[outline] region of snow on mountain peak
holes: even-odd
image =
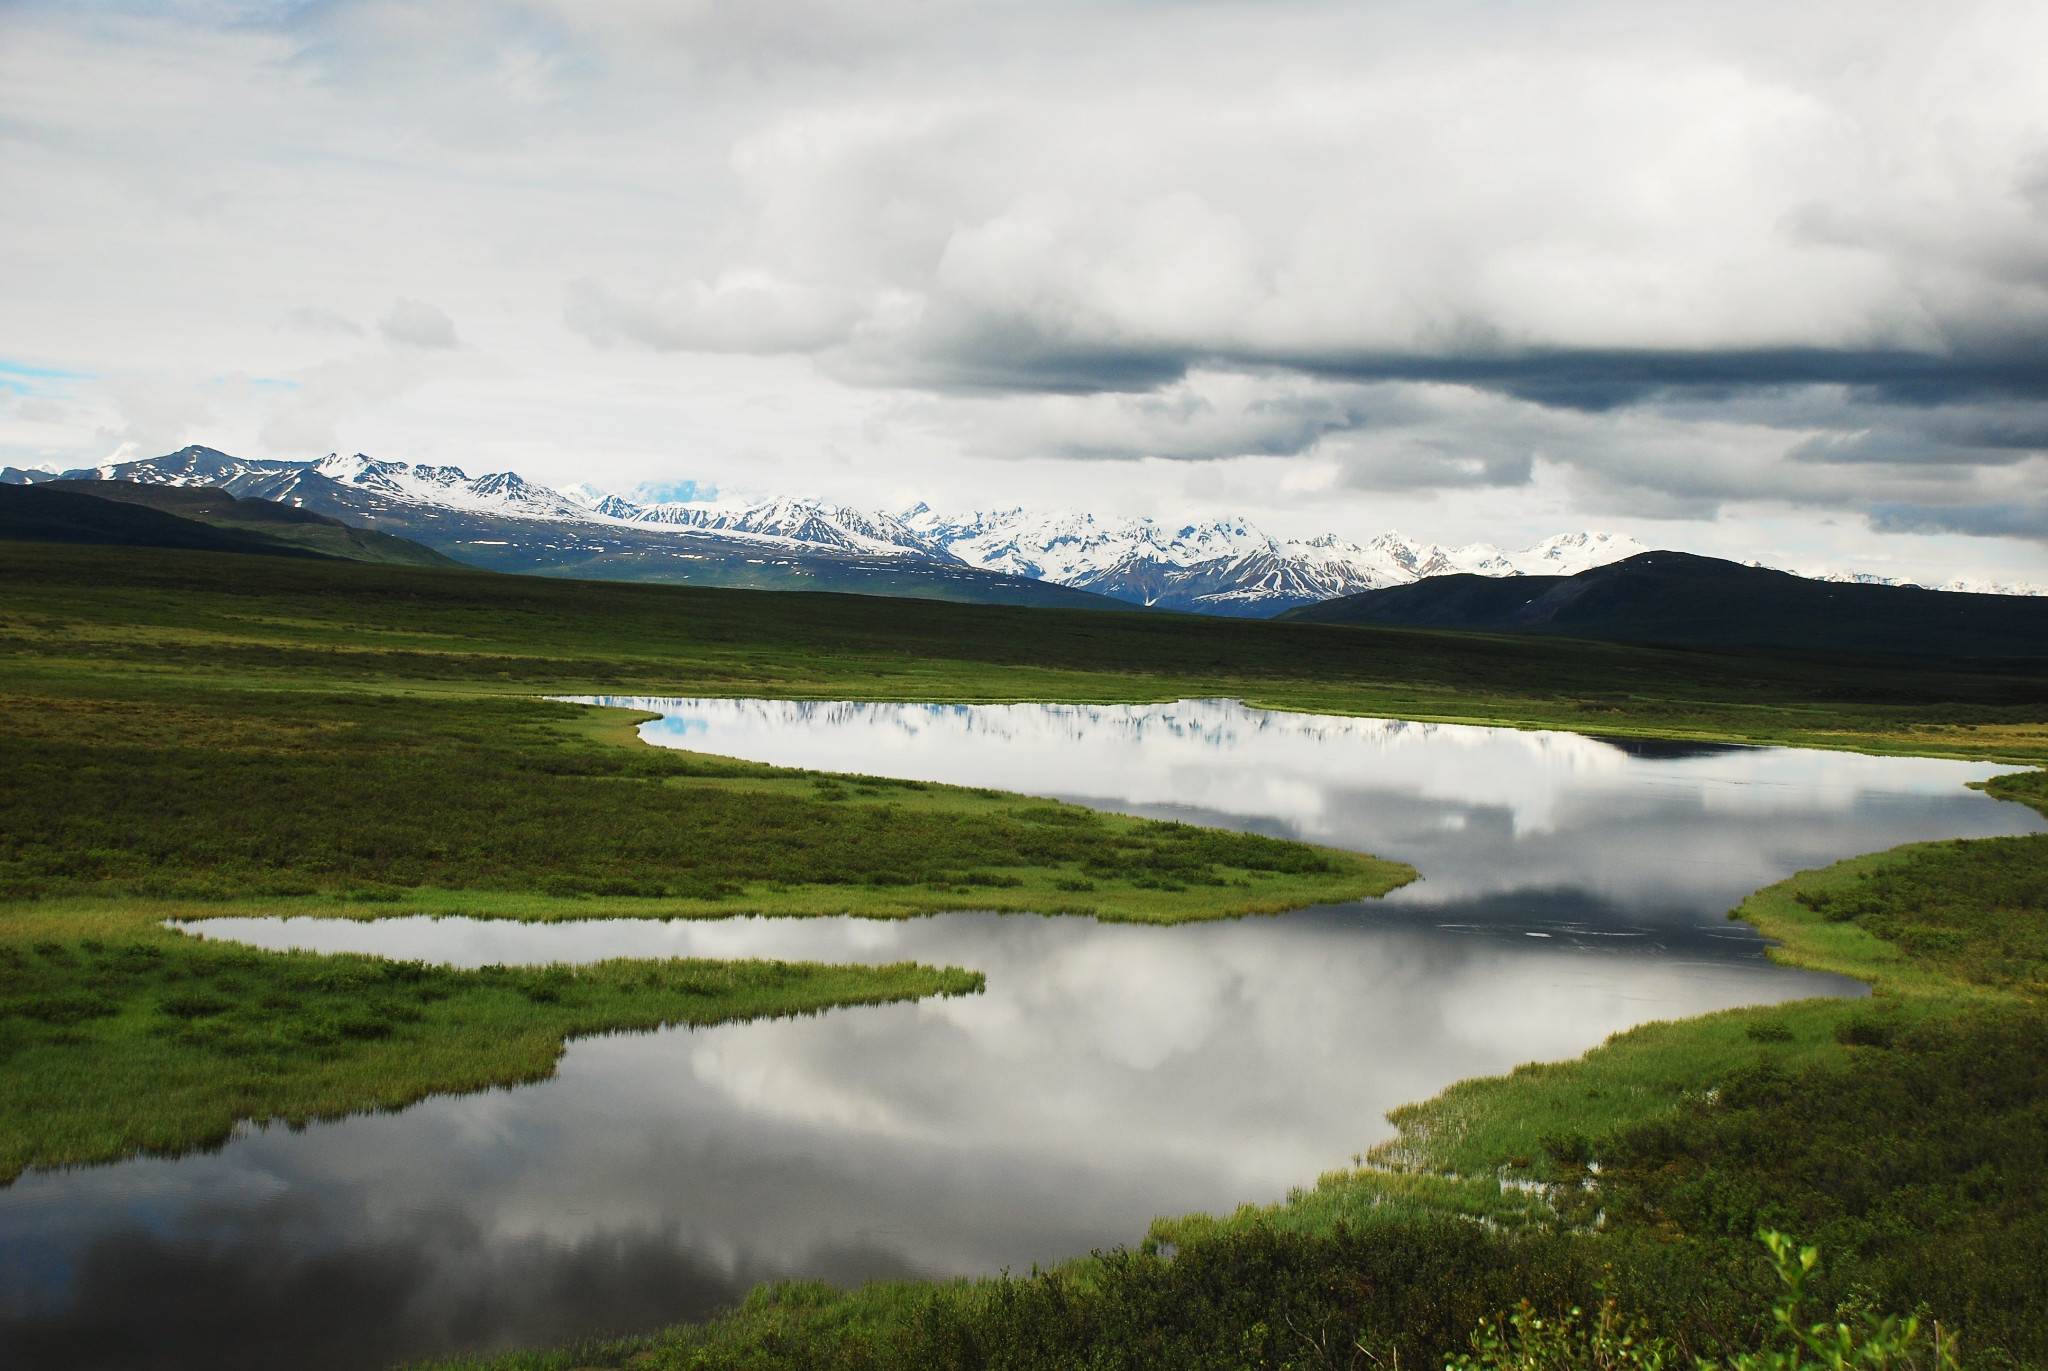
[[[1581,532],[1550,537],[1514,557],[1515,565],[1522,574],[1574,575],[1594,567],[1625,559],[1653,549],[1630,536],[1603,532]]]
[[[331,454],[316,462],[240,459],[198,444],[162,457],[109,464],[66,476],[220,488],[299,503],[301,482],[325,480],[357,494],[373,510],[384,502],[432,506],[476,515],[592,527],[635,525],[649,531],[698,532],[796,554],[906,557],[1048,581],[1137,603],[1226,613],[1267,614],[1294,605],[1451,574],[1568,576],[1652,550],[1631,536],[1594,530],[1559,534],[1517,551],[1482,543],[1446,548],[1389,530],[1358,543],[1329,532],[1297,539],[1277,539],[1241,516],[1163,523],[1153,518],[1008,507],[947,516],[921,502],[892,515],[809,498],[720,499],[712,488],[688,482],[629,498],[583,483],[558,491],[503,470],[471,479],[460,467]],[[1984,593],[2044,594],[2048,587],[1955,579],[1935,589]],[[1835,571],[1809,571],[1819,579],[1902,584],[1890,577]],[[33,479],[9,469],[8,480]]]
[[[549,519],[589,519],[589,509],[579,501],[507,471],[471,478],[459,467],[374,459],[360,453],[345,457],[332,453],[312,466],[312,472],[341,485],[402,501],[478,513]]]

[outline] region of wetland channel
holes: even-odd
[[[26,1175],[0,1194],[0,1344],[12,1365],[368,1366],[455,1349],[485,1350],[704,1316],[765,1279],[972,1275],[1020,1269],[1139,1239],[1154,1216],[1272,1201],[1388,1137],[1387,1109],[1528,1060],[1569,1058],[1638,1022],[1822,994],[1861,993],[1855,983],[1770,965],[1757,934],[1723,916],[1744,894],[1798,870],[1908,841],[2041,831],[2039,815],[1964,788],[2009,766],[1812,751],[1685,745],[1260,711],[1224,700],[1141,706],[957,706],[604,698],[662,715],[641,730],[650,743],[785,765],[997,788],[1371,852],[1414,864],[1423,878],[1381,900],[1174,928],[968,912],[897,921],[837,918],[519,923],[453,919],[210,919],[203,934],[268,947],[363,951],[466,965],[685,955],[954,964],[986,972],[985,994],[789,1019],[576,1040],[552,1080],[301,1128],[245,1128],[218,1152]]]

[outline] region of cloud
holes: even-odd
[[[1870,524],[1877,531],[1891,533],[1958,533],[1978,537],[2003,537],[2048,541],[2048,502],[2038,502],[1966,506],[1918,506],[1902,504],[1879,504],[1869,511]]]
[[[1157,26],[1158,51],[1052,72],[1025,41],[1016,65],[1044,79],[928,83],[900,93],[868,82],[774,115],[735,142],[729,166],[741,190],[725,249],[699,277],[655,291],[593,275],[572,295],[571,325],[605,346],[810,353],[827,375],[854,386],[924,394],[924,415],[972,453],[1008,458],[1213,460],[1284,454],[1333,465],[1341,489],[1376,492],[1517,487],[1547,462],[1589,501],[1654,517],[1710,518],[1759,503],[1853,512],[1886,527],[1954,507],[1956,527],[2029,529],[1971,513],[1989,468],[2023,469],[2048,441],[2048,213],[2042,212],[2048,102],[2013,41],[2048,32],[2040,14],[2006,4],[1936,25],[1894,9],[1845,37],[1799,20],[1774,38],[1668,18],[1630,31],[1606,26],[1605,6],[1576,5],[1557,24],[1483,6],[1494,42],[1410,11],[1376,19],[1284,8],[1265,33],[1209,10],[1210,25]],[[1828,59],[1847,40],[1873,64],[1859,76]],[[1117,13],[1090,32],[1129,32]]]
[[[68,422],[75,417],[75,411],[69,406],[41,398],[29,397],[16,402],[13,409],[21,419],[37,423],[60,424]]]
[[[401,298],[396,301],[390,314],[378,323],[379,332],[392,344],[428,350],[452,350],[459,346],[453,322],[441,309],[425,302]]]
[[[298,455],[317,455],[337,448],[341,424],[364,413],[391,405],[437,381],[460,376],[496,376],[502,369],[472,355],[440,355],[439,350],[392,349],[367,351],[323,361],[291,372],[276,398],[267,405],[256,437],[268,451]]]
[[[316,306],[300,306],[288,312],[286,322],[289,327],[316,334],[362,336],[363,328],[333,309]]]
[[[1280,456],[1327,473],[1327,489],[1365,494],[1474,491],[1529,486],[1544,469],[1586,509],[1632,518],[1708,520],[1763,508],[1849,514],[1883,530],[1973,532],[1985,536],[2038,537],[2039,521],[2026,510],[2048,484],[2048,405],[2021,399],[1943,406],[1906,405],[1838,384],[1785,386],[1751,392],[1738,387],[1661,393],[1628,406],[1559,406],[1476,385],[1441,382],[1329,380],[1271,368],[1257,373],[1201,369],[1154,392],[1075,395],[1019,393],[938,399],[898,416],[907,423],[948,425],[979,454],[1005,459],[1126,460],[1136,457],[1186,463]]]
[[[571,284],[564,316],[568,326],[603,348],[626,340],[659,351],[682,351],[770,353],[812,351],[844,339],[858,312],[844,295],[803,287],[758,274],[736,273],[710,285],[693,285],[677,296],[636,303],[623,301],[592,280]]]
[[[169,377],[132,374],[113,378],[108,388],[119,421],[99,429],[100,437],[151,454],[173,451],[218,418],[214,410],[189,386]]]
[[[1044,82],[901,97],[875,90],[781,117],[735,146],[747,215],[723,268],[774,281],[778,298],[833,300],[830,321],[808,331],[770,330],[779,346],[812,346],[833,374],[861,383],[959,391],[1141,389],[1172,383],[1194,366],[1287,366],[1329,376],[1457,381],[1569,406],[1610,407],[1667,389],[1839,382],[1931,395],[2042,387],[2048,345],[2048,222],[2032,208],[2041,149],[2030,128],[2048,109],[2010,45],[2021,31],[2048,37],[2040,17],[2000,6],[2001,23],[1955,24],[1937,36],[1946,49],[1919,88],[1839,80],[1727,40],[1688,44],[1654,33],[1587,46],[1582,33],[1489,10],[1505,27],[1498,42],[1461,52],[1441,35],[1288,11],[1275,26],[1292,59],[1278,70],[1262,40],[1222,53],[1200,28],[1153,56]],[[691,311],[672,329],[617,330],[652,346],[758,346],[750,331],[709,328]],[[1879,45],[1894,64],[1930,35],[1909,23]],[[1970,128],[1939,138],[1949,101],[1969,92]],[[1315,36],[1353,40],[1311,52]],[[606,287],[614,312],[632,293]]]

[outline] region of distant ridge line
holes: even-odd
[[[1542,576],[1503,580],[1457,575],[1367,592],[1289,611],[1280,618],[1308,623],[1534,634],[1677,646],[1900,656],[2048,663],[2048,598],[1940,591],[1917,587],[1821,581],[1740,563],[1673,551],[1653,551],[1570,576]]]
[[[237,496],[271,500],[405,536],[468,563],[530,573],[856,590],[1028,603],[1094,604],[1103,599],[1139,606],[1246,617],[1264,617],[1365,592],[1466,573],[1492,579],[1574,574],[1650,550],[1628,536],[1590,531],[1558,535],[1516,552],[1481,543],[1450,549],[1388,532],[1358,544],[1327,534],[1307,539],[1277,540],[1240,517],[1167,525],[1154,520],[1006,509],[949,517],[920,504],[895,515],[788,496],[750,502],[707,500],[639,502],[584,486],[560,492],[507,471],[471,478],[459,467],[330,455],[317,461],[250,460],[196,444],[165,456],[53,474],[5,468],[0,483],[37,484],[59,479],[218,486]],[[2048,593],[2034,586],[1985,587],[1954,581],[1941,590]]]

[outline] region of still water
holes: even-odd
[[[401,1357],[639,1327],[710,1312],[760,1279],[806,1274],[837,1280],[1012,1270],[1140,1237],[1153,1215],[1271,1200],[1387,1136],[1386,1109],[1524,1060],[1567,1057],[1641,1021],[1857,988],[1765,963],[1756,936],[1721,916],[1743,893],[1797,869],[1913,839],[2038,831],[2037,816],[1962,788],[1998,767],[1784,750],[1641,747],[1565,735],[1272,714],[1217,700],[1141,707],[944,707],[711,700],[632,701],[664,716],[642,731],[652,743],[778,763],[1012,789],[1372,851],[1416,864],[1425,878],[1382,901],[1171,929],[971,912],[904,921],[749,919],[532,925],[453,920],[209,920],[204,933],[266,946],[376,951],[462,964],[684,954],[949,963],[987,972],[986,994],[778,1021],[577,1041],[552,1080],[303,1129],[247,1129],[218,1153],[28,1176],[0,1194],[0,1362],[10,1366],[377,1366]]]

